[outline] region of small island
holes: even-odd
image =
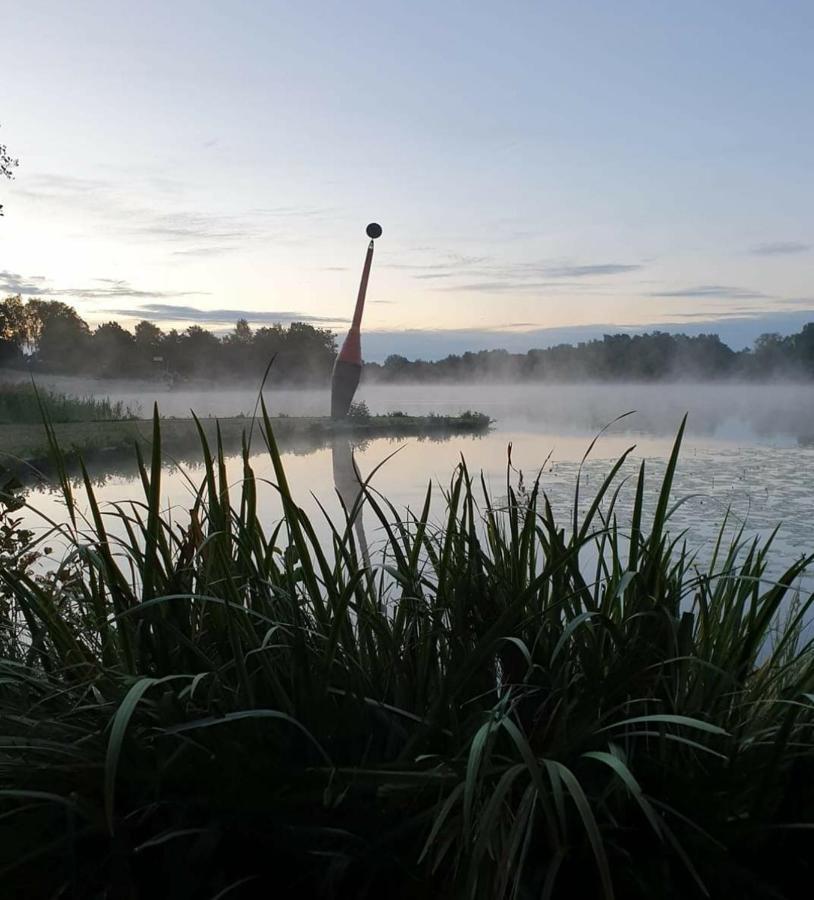
[[[492,419],[480,412],[467,411],[457,415],[410,416],[399,411],[383,415],[361,414],[338,420],[325,417],[271,416],[270,420],[275,436],[283,449],[307,446],[312,449],[329,444],[334,436],[341,435],[360,442],[374,438],[437,438],[463,434],[478,435],[488,432]],[[102,420],[56,421],[49,426],[60,450],[68,458],[131,450],[134,444],[148,446],[152,439],[153,420],[142,418],[107,418]],[[47,460],[50,453],[48,433],[42,422],[0,422],[0,467],[12,470],[21,464],[38,463]],[[262,444],[261,430],[262,420],[247,415],[221,418],[207,417],[198,420],[208,440],[215,442],[219,428],[224,449],[238,452],[245,434],[254,433],[257,448]],[[184,455],[201,447],[195,418],[172,418],[160,419],[162,444],[167,453]]]

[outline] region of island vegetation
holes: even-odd
[[[327,385],[337,351],[334,332],[301,321],[253,328],[242,318],[229,333],[218,335],[198,325],[164,331],[147,319],[136,324],[132,332],[114,320],[91,328],[72,307],[60,301],[12,296],[0,302],[0,369],[104,378],[158,378],[173,384],[191,380],[252,382],[273,356],[276,360],[272,380],[293,385]],[[574,381],[622,381],[814,379],[814,322],[793,335],[763,334],[752,348],[733,350],[712,333],[693,336],[656,332],[641,334],[614,334],[575,345],[563,344],[522,354],[499,350],[469,352],[434,361],[412,360],[393,354],[382,363],[366,363],[363,378],[369,382]]]
[[[52,422],[48,427],[28,422],[0,421],[0,471],[7,470],[21,476],[36,464],[35,480],[44,472],[53,472],[49,441],[55,440],[71,471],[76,472],[79,454],[92,469],[112,467],[135,475],[133,449],[135,444],[148,453],[153,435],[151,421],[133,416],[122,418],[100,417],[96,422],[83,417],[88,411],[80,407],[80,416]],[[446,439],[454,435],[480,435],[488,432],[492,420],[483,413],[467,411],[457,415],[410,416],[400,412],[378,415],[356,413],[343,420],[312,416],[279,416],[272,419],[279,442],[286,451],[312,450],[329,445],[335,438],[344,437],[359,445],[372,438],[407,439]],[[256,429],[260,422],[249,415],[199,419],[192,417],[163,419],[163,446],[176,460],[180,458],[201,463],[200,434],[220,443],[225,453],[240,453],[245,432]],[[91,401],[100,404],[104,412],[111,407],[108,401]],[[0,407],[4,390],[0,385]]]
[[[112,401],[108,398],[91,396],[80,397],[50,390],[37,389],[33,383],[0,383],[0,425],[42,425],[44,417],[52,423],[104,422],[128,420],[137,418],[137,411],[119,401]]]
[[[680,432],[653,509],[645,509],[646,466],[640,468],[632,518],[623,528],[613,513],[623,459],[613,465],[586,509],[576,485],[573,521],[557,521],[538,482],[524,484],[509,464],[503,496],[495,496],[461,463],[439,501],[429,486],[423,507],[405,516],[368,485],[363,500],[381,538],[381,554],[367,564],[352,527],[360,506],[327,527],[327,540],[291,494],[272,422],[264,414],[259,430],[270,456],[284,517],[270,530],[258,518],[259,483],[246,445],[241,483],[229,483],[222,451],[201,437],[207,465],[190,513],[166,509],[162,495],[162,420],[154,418],[150,460],[139,462],[142,499],[101,507],[87,475],[81,493],[57,465],[65,507],[64,522],[36,535],[21,528],[11,485],[6,491],[0,531],[0,840],[4,883],[15,897],[258,898],[270,895],[329,898],[663,897],[799,898],[811,874],[810,830],[814,824],[814,652],[807,627],[812,601],[795,589],[810,557],[768,581],[771,540],[722,539],[704,566],[669,532]]]

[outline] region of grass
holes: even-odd
[[[109,398],[83,397],[72,396],[56,392],[39,390],[31,383],[0,383],[0,424],[27,424],[42,425],[43,410],[50,420],[55,423],[104,422],[132,419],[137,416],[132,409],[121,402],[111,402]]]
[[[272,419],[277,437],[288,448],[298,445],[310,448],[329,444],[335,435],[346,434],[358,440],[375,437],[435,437],[456,434],[483,434],[489,430],[492,420],[484,414],[468,411],[458,416],[355,416],[343,421],[333,421],[326,417],[279,416]],[[118,421],[74,422],[53,422],[53,435],[62,453],[73,466],[81,453],[89,464],[98,462],[99,451],[125,453],[128,462],[133,463],[133,444],[138,442],[143,452],[149,453],[153,430],[151,420],[129,419]],[[199,424],[209,439],[215,441],[218,428],[225,450],[240,452],[244,431],[262,426],[262,422],[239,416],[219,419],[204,419],[199,423],[193,418],[174,418],[162,420],[162,437],[164,449],[175,456],[188,456],[197,460],[200,456]],[[48,469],[50,456],[49,433],[40,420],[37,424],[0,424],[0,466],[8,469],[25,468],[21,463],[36,462],[42,469]]]
[[[422,510],[405,518],[368,485],[365,502],[385,540],[380,562],[365,569],[352,526],[354,508],[324,542],[289,490],[273,426],[266,415],[259,433],[267,444],[285,517],[270,533],[261,527],[248,446],[240,485],[227,484],[221,440],[199,433],[208,465],[193,508],[184,522],[162,512],[161,426],[155,417],[151,459],[140,462],[143,500],[101,509],[86,477],[87,522],[62,467],[67,523],[57,526],[70,548],[58,568],[39,577],[25,555],[44,546],[8,549],[0,565],[0,876],[14,897],[183,898],[327,897],[484,898],[802,897],[810,894],[814,816],[814,655],[805,627],[812,599],[795,596],[794,585],[810,559],[797,562],[773,584],[763,580],[772,541],[720,541],[711,563],[701,570],[669,529],[680,432],[654,510],[643,509],[645,466],[640,469],[632,521],[623,529],[613,516],[621,461],[612,467],[583,518],[557,522],[538,483],[516,491],[510,468],[500,504],[461,463],[439,501],[429,486]]]

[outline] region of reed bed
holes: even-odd
[[[121,402],[92,396],[80,397],[52,391],[38,390],[32,383],[0,383],[0,423],[7,423],[17,425],[42,423],[43,409],[51,421],[60,423],[71,422],[89,422],[123,420],[136,418],[136,414],[132,409]]]
[[[290,491],[273,430],[265,411],[262,430],[285,514],[269,533],[258,521],[258,489],[245,440],[242,484],[228,485],[221,442],[200,437],[207,470],[188,517],[180,522],[162,511],[160,420],[155,417],[151,460],[138,459],[144,500],[101,509],[86,474],[83,504],[61,468],[67,523],[56,527],[70,548],[55,570],[38,575],[30,557],[55,535],[1,558],[0,586],[0,879],[13,897],[116,898],[394,897],[403,898],[809,897],[814,819],[814,654],[805,628],[812,601],[794,590],[809,559],[802,559],[771,584],[764,578],[772,541],[720,540],[710,563],[701,569],[669,527],[682,424],[654,510],[644,510],[645,465],[639,471],[633,517],[624,527],[613,517],[622,460],[612,467],[585,514],[556,522],[539,481],[519,492],[508,469],[505,497],[498,504],[462,462],[439,499],[429,486],[422,511],[404,516],[367,484],[363,502],[385,539],[381,555],[367,568],[352,528],[358,505],[322,539]]]

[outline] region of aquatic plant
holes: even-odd
[[[810,872],[814,800],[814,655],[805,627],[812,600],[795,595],[795,584],[810,559],[802,559],[771,584],[764,578],[772,541],[720,540],[709,566],[699,567],[668,527],[677,501],[670,494],[684,426],[677,438],[654,510],[644,510],[645,464],[639,470],[632,520],[622,524],[614,516],[622,458],[611,469],[582,516],[577,481],[573,520],[556,522],[539,478],[517,493],[508,468],[505,499],[499,504],[462,462],[443,493],[439,520],[430,485],[421,512],[404,516],[366,483],[363,501],[385,539],[378,562],[365,568],[352,528],[358,504],[330,528],[327,543],[292,495],[271,423],[264,412],[263,431],[284,516],[269,533],[258,520],[258,486],[244,441],[242,483],[229,484],[219,435],[213,449],[200,429],[206,474],[186,519],[162,511],[161,422],[155,416],[151,460],[138,459],[144,500],[101,508],[86,474],[82,504],[60,466],[67,524],[55,526],[69,550],[47,583],[0,563],[0,578],[12,600],[0,677],[0,870],[14,897],[266,897],[270,892],[299,897],[796,897]]]
[[[40,424],[44,410],[51,422],[88,422],[133,419],[137,417],[137,411],[121,402],[92,396],[80,397],[36,388],[32,383],[0,383],[0,423],[20,424]]]

